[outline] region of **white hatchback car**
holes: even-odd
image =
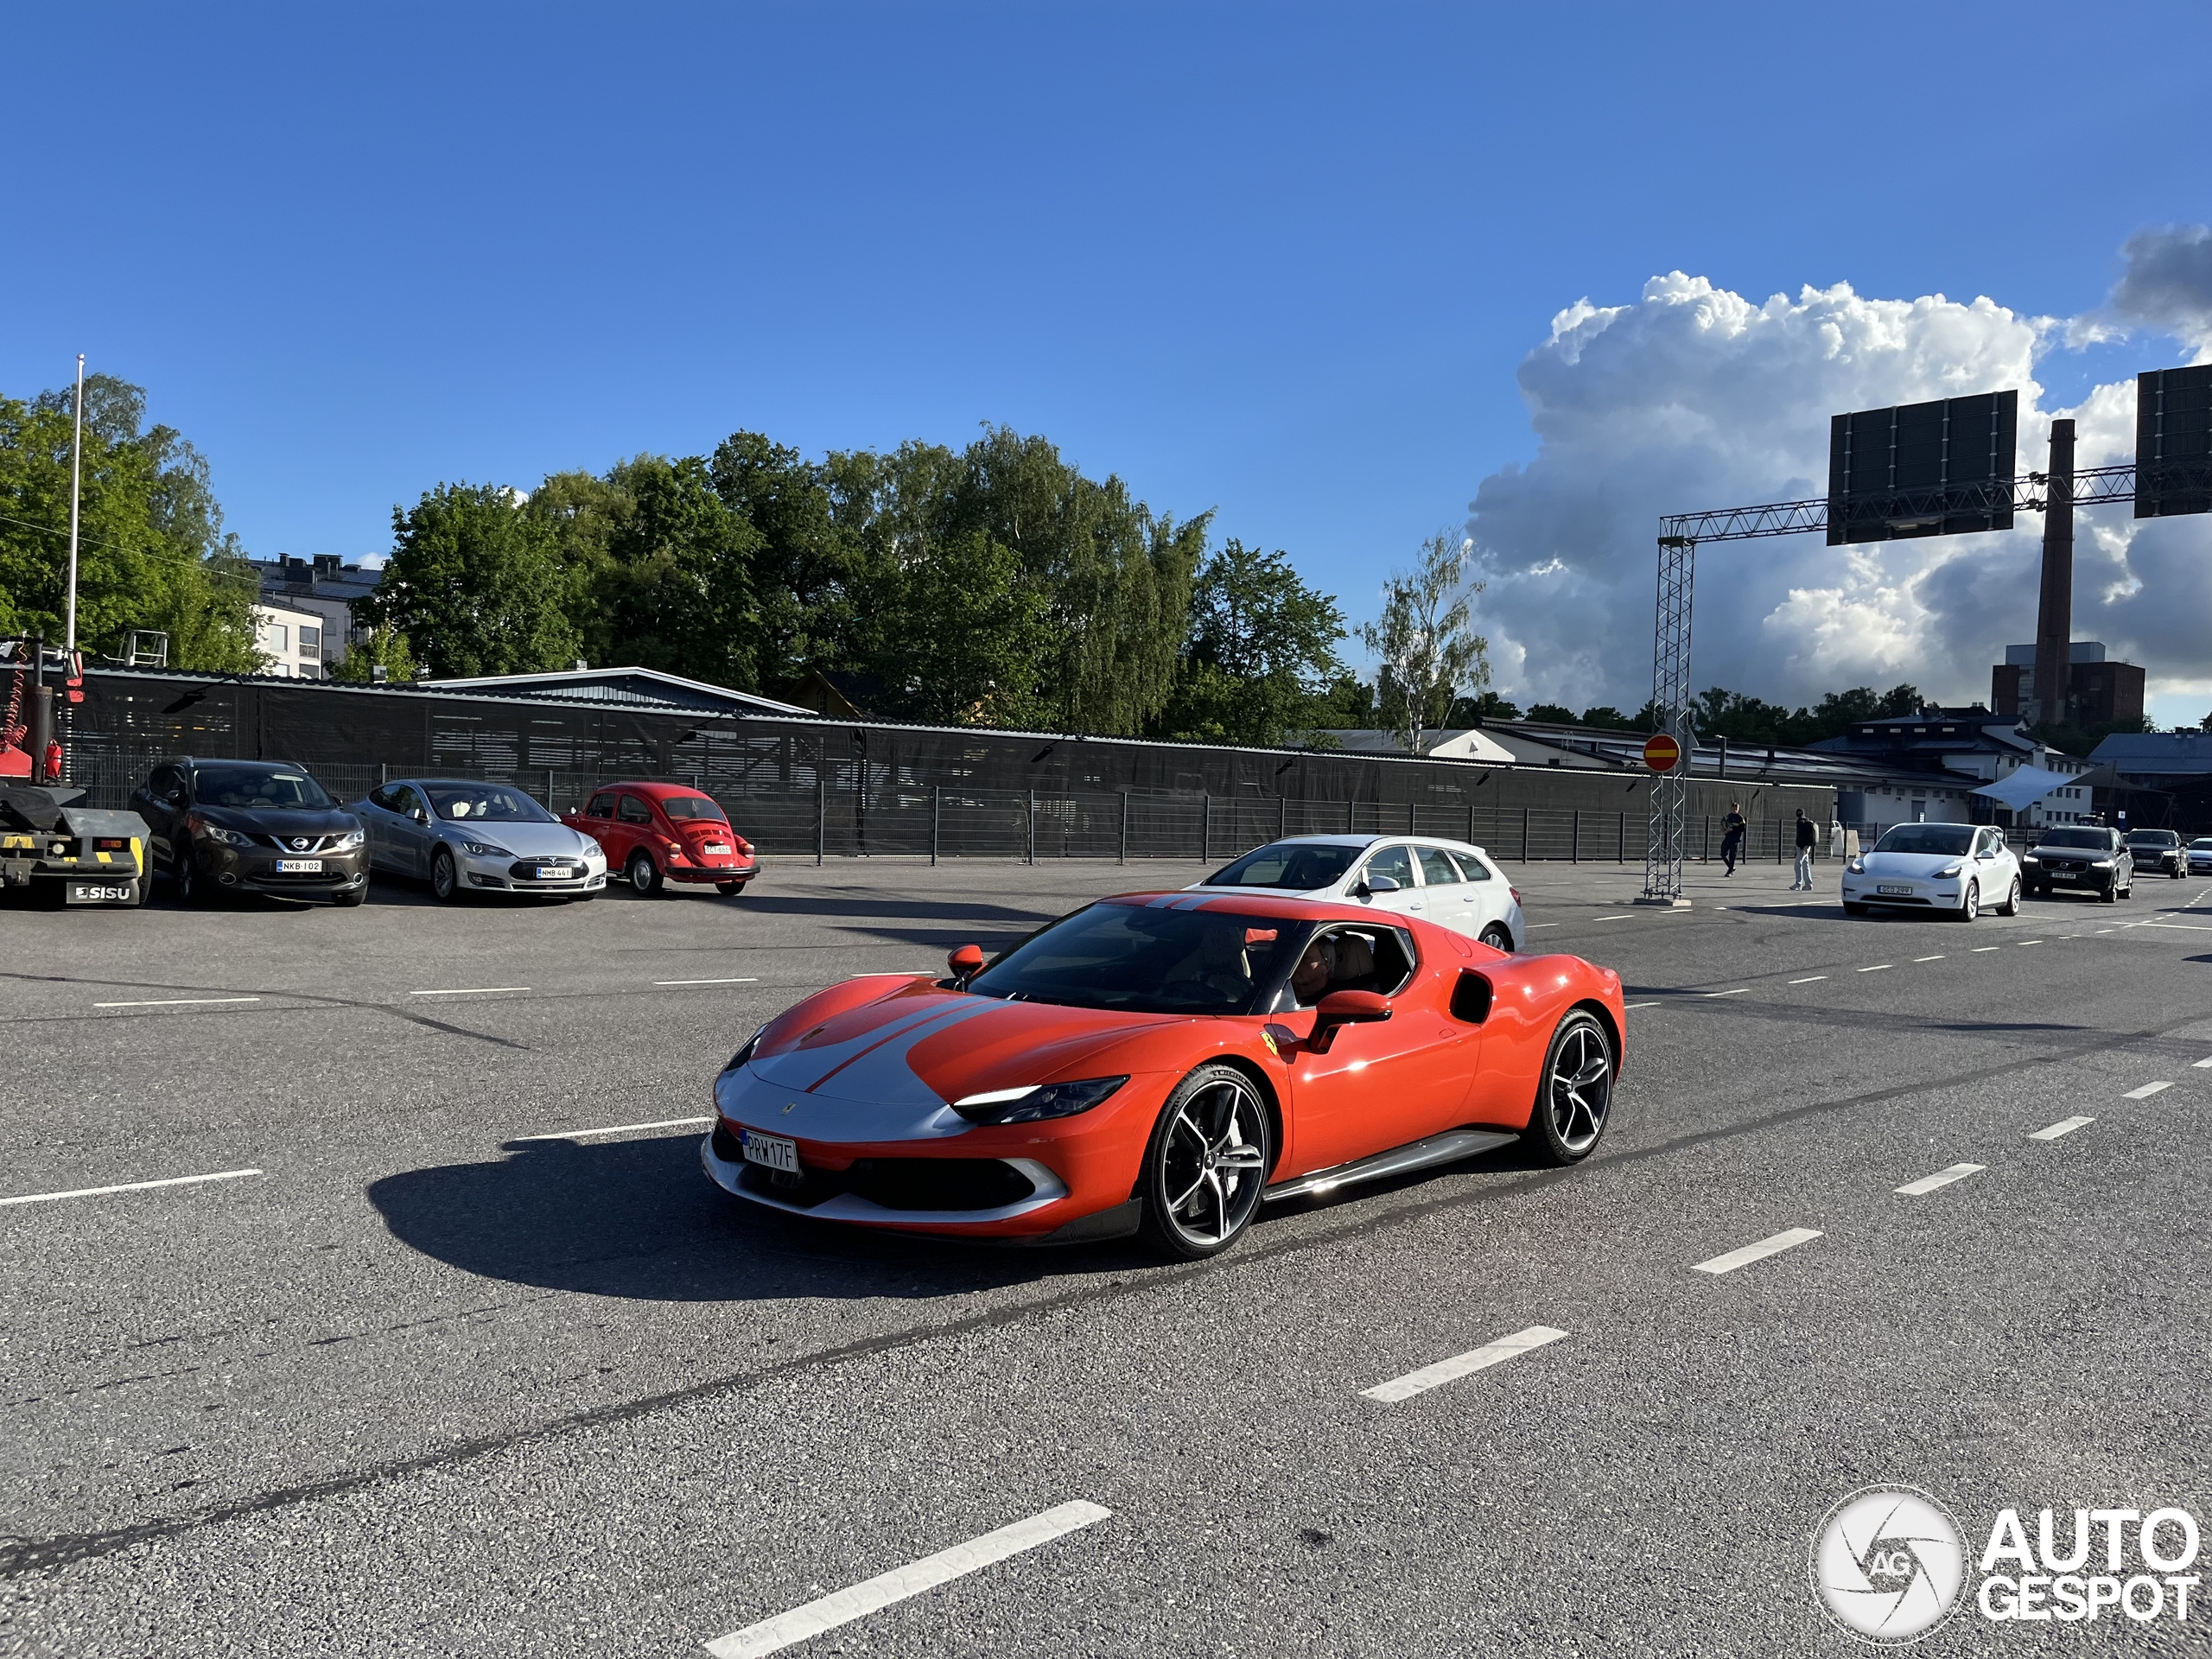
[[[2190,874],[2212,874],[2212,836],[2196,838],[2190,842],[2187,849],[2187,862]]]
[[[1464,842],[1423,837],[1356,835],[1294,836],[1258,848],[1214,873],[1193,888],[1237,889],[1370,905],[1377,909],[1411,913],[1510,952],[1526,932],[1517,893],[1481,849]]]
[[[1872,849],[1847,862],[1840,883],[1843,910],[1850,915],[1865,915],[1872,906],[1950,911],[1955,919],[1972,922],[1985,906],[2007,916],[2018,914],[2023,893],[2018,858],[1995,828],[1967,824],[1921,823],[1893,826],[1883,834]]]

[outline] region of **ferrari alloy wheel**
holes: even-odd
[[[632,889],[641,896],[651,896],[658,891],[662,883],[661,875],[651,855],[640,848],[632,854],[626,868],[626,877]]]
[[[2017,916],[2021,912],[2022,889],[2020,881],[2016,878],[2011,883],[2006,899],[1998,908],[1998,913],[2009,917]]]
[[[1961,922],[1970,923],[1976,919],[1980,912],[1980,893],[1978,881],[1968,880],[1956,917]]]
[[[1615,1068],[1612,1046],[1601,1023],[1586,1009],[1575,1009],[1561,1020],[1550,1045],[1528,1133],[1529,1140],[1547,1160],[1561,1166],[1581,1160],[1596,1147],[1608,1122]]]
[[[1510,953],[1513,948],[1510,934],[1502,924],[1494,922],[1485,926],[1479,934],[1479,942],[1502,951]]]
[[[429,874],[429,883],[433,895],[442,903],[452,903],[458,891],[458,875],[454,861],[449,851],[441,849],[433,855]]]
[[[1199,1067],[1173,1092],[1153,1132],[1141,1176],[1144,1235],[1157,1247],[1183,1259],[1201,1259],[1226,1249],[1243,1232],[1257,1212],[1271,1157],[1271,1123],[1267,1109],[1249,1077],[1234,1067],[1216,1065]]]

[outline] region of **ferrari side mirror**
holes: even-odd
[[[1318,1006],[1315,1023],[1304,1047],[1312,1053],[1327,1053],[1338,1030],[1347,1024],[1388,1021],[1393,1013],[1388,999],[1372,991],[1343,990],[1326,994]]]
[[[985,963],[984,953],[979,945],[969,944],[957,948],[948,955],[948,964],[956,980],[963,982],[982,970]]]

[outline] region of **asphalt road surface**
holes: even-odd
[[[1586,1166],[1547,1171],[1514,1151],[1267,1215],[1228,1258],[1171,1268],[1128,1246],[1020,1253],[852,1234],[741,1206],[708,1185],[695,1158],[714,1071],[763,1018],[848,974],[937,967],[958,943],[999,944],[1095,894],[1192,880],[1197,866],[876,862],[773,868],[751,894],[444,909],[386,883],[357,912],[256,902],[207,913],[0,911],[5,1435],[0,1645],[34,1655],[527,1655],[865,1654],[1837,1654],[1863,1650],[1825,1620],[1807,1584],[1809,1540],[1832,1503],[1872,1482],[1923,1487],[1958,1516],[1974,1556],[1999,1509],[2181,1506],[2212,1523],[2206,1166],[2212,1151],[2212,902],[2202,883],[2142,880],[2128,903],[2033,902],[2018,918],[1850,920],[1774,867],[1693,872],[1694,909],[1635,910],[1632,867],[1516,867],[1535,948],[1614,964],[1630,987],[1627,1066],[1609,1137]],[[1992,1624],[1968,1606],[1918,1652],[2205,1652],[2212,1602],[2187,1618]]]

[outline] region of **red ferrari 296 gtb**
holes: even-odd
[[[715,1081],[716,1123],[700,1150],[708,1175],[733,1195],[796,1213],[882,1228],[1030,1242],[1079,1242],[1139,1234],[1171,1255],[1201,1258],[1227,1248],[1262,1205],[1465,1157],[1521,1136],[1545,1159],[1565,1165],[1588,1156],[1606,1128],[1622,1061],[1624,1021],[1619,976],[1573,956],[1511,956],[1419,918],[1355,906],[1199,891],[1110,898],[1050,924],[988,963],[975,945],[953,952],[950,979],[899,974],[852,978],[800,1001],[746,1041]]]

